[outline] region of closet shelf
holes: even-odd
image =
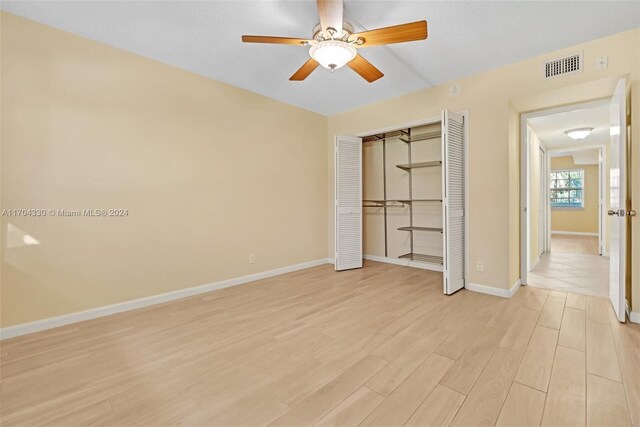
[[[419,261],[428,263],[437,264],[443,265],[443,257],[438,256],[421,254],[417,253],[408,253],[403,255],[399,256],[400,259],[410,259],[414,261]]]
[[[408,172],[412,169],[417,168],[434,167],[442,165],[442,161],[437,160],[439,161],[420,162],[408,164],[399,164],[395,166],[397,167],[404,170]]]
[[[403,135],[405,136],[398,138],[401,140],[406,143],[414,142],[419,141],[439,138],[441,137],[441,133],[440,131],[436,131],[434,132],[426,133],[422,134],[410,135]]]
[[[409,226],[405,227],[399,227],[398,230],[403,231],[423,231],[434,232],[438,232],[442,233],[444,229],[440,228],[426,227],[412,226]]]

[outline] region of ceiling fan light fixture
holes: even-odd
[[[586,138],[593,130],[593,128],[588,127],[586,128],[581,128],[573,129],[565,131],[565,134],[571,138],[575,140],[578,140]]]
[[[334,70],[342,67],[355,58],[357,54],[356,49],[349,43],[337,40],[330,40],[326,41],[322,41],[312,46],[309,51],[310,56],[326,69]]]

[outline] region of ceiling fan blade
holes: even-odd
[[[317,0],[317,4],[322,30],[326,33],[327,29],[331,28],[335,29],[337,34],[341,37],[343,28],[343,0]]]
[[[242,35],[242,41],[246,43],[261,43],[278,44],[301,45],[299,46],[306,45],[310,41],[306,39],[283,37],[266,36],[246,35]]]
[[[364,43],[358,47],[365,47],[422,40],[426,39],[428,35],[427,25],[427,21],[418,21],[412,23],[402,24],[363,32],[351,35],[349,39],[354,40],[358,38],[362,38]]]
[[[289,80],[294,81],[301,81],[306,79],[320,64],[311,57],[307,62],[290,77]]]
[[[370,83],[379,79],[384,76],[384,74],[360,55],[358,54],[352,61],[348,62],[348,66]]]

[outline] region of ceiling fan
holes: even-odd
[[[381,78],[384,74],[359,54],[357,49],[388,44],[422,40],[427,39],[427,21],[421,21],[355,33],[352,25],[343,21],[343,0],[317,0],[320,23],[314,28],[312,39],[266,36],[242,35],[242,41],[249,43],[286,44],[302,46],[310,46],[309,53],[311,58],[288,79],[292,81],[301,81],[305,79],[320,65],[332,71],[347,65],[353,70],[370,83]]]

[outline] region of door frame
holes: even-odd
[[[464,276],[465,282],[465,288],[469,281],[469,199],[468,182],[469,176],[468,171],[469,131],[469,115],[468,110],[456,111],[464,117],[464,128],[465,148],[464,152],[465,162],[464,172],[465,176],[465,212],[464,217],[465,231],[464,235],[465,241],[465,272]],[[370,135],[391,132],[399,129],[417,127],[441,122],[442,118],[441,114],[428,118],[415,120],[403,123],[380,128],[357,132],[352,135],[361,138]]]
[[[610,103],[610,98],[604,98],[596,100],[572,104],[558,107],[554,107],[520,114],[520,221],[520,283],[525,286],[528,282],[529,263],[530,255],[529,251],[530,213],[528,208],[529,204],[530,172],[529,162],[530,158],[528,150],[529,146],[527,126],[528,120],[534,118],[552,115],[579,110],[604,106]]]

